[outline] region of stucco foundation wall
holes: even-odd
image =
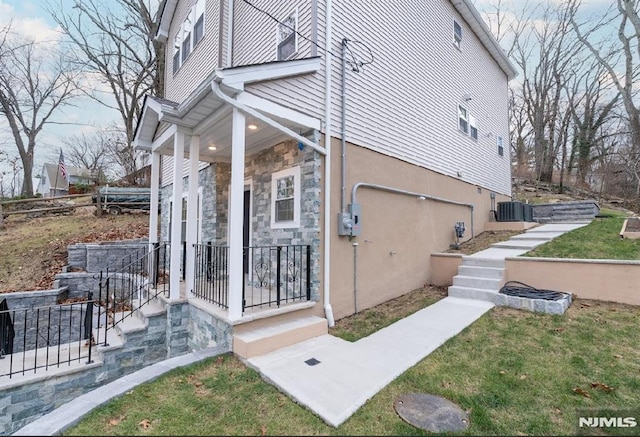
[[[579,260],[548,258],[535,258],[520,257],[516,258],[507,258],[505,262],[505,281],[519,281],[538,288],[574,293],[581,298],[640,305],[640,261],[590,260]]]
[[[467,229],[463,241],[471,238],[471,216],[469,208],[367,189],[358,190],[357,197],[362,209],[361,235],[352,240],[337,235],[337,215],[340,210],[341,152],[339,139],[332,140],[331,255],[331,301],[336,320],[354,313],[354,278],[357,283],[358,310],[371,307],[433,282],[434,278],[431,255],[447,249],[454,241],[454,226],[457,221],[464,221]],[[483,231],[485,223],[489,221],[491,205],[490,190],[393,158],[347,143],[347,180],[346,184],[347,206],[351,201],[351,188],[358,182],[372,183],[453,200],[474,205],[474,224],[476,234]],[[354,277],[354,243],[357,243],[355,262],[358,277]],[[496,194],[496,202],[511,200],[506,196]]]
[[[432,274],[430,284],[437,286],[448,286],[452,285],[454,276],[458,274],[458,268],[462,262],[462,255],[458,254],[437,253],[431,255],[431,268]]]

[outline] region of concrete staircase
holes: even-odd
[[[578,201],[572,201],[544,204],[540,204],[532,205],[533,213],[533,220],[539,223],[589,223],[599,212],[599,206],[595,200],[582,200]]]
[[[539,312],[546,312],[556,314],[564,314],[570,303],[570,298],[566,301],[549,301],[512,296],[498,293],[504,284],[504,274],[505,258],[518,256],[567,232],[585,225],[580,223],[574,224],[548,224],[531,229],[506,241],[493,244],[490,248],[469,256],[464,256],[457,275],[453,279],[453,285],[449,287],[448,292],[449,296],[467,299],[471,299],[491,302],[498,306],[507,306]]]

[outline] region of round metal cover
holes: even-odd
[[[434,433],[462,431],[468,428],[469,424],[468,416],[459,406],[448,400],[434,395],[415,393],[410,393],[398,396],[394,403],[394,407],[398,415],[404,420],[414,426]]]

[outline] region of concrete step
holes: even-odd
[[[493,291],[499,289],[502,279],[494,278],[486,278],[467,276],[460,275],[456,275],[453,279],[453,285],[478,289],[489,290]]]
[[[509,239],[512,240],[544,240],[549,241],[552,239],[557,237],[563,233],[557,232],[526,232],[526,233],[514,236]]]
[[[475,256],[465,256],[462,258],[462,262],[461,266],[485,267],[504,269],[504,257],[500,258],[485,257]]]
[[[247,359],[261,355],[316,337],[327,334],[328,330],[327,320],[323,318],[315,316],[306,316],[280,321],[274,321],[274,323],[246,329],[237,329],[233,337],[233,350],[239,357]]]
[[[166,314],[166,309],[158,300],[153,300],[146,303],[135,312],[136,315],[143,320],[147,318],[162,316]]]
[[[453,285],[448,288],[448,296],[465,299],[470,299],[484,301],[494,303],[498,294],[498,290],[493,291],[461,286]]]
[[[539,239],[519,240],[515,240],[511,239],[506,241],[493,244],[491,247],[497,248],[508,249],[532,249],[536,247],[549,241],[548,239]]]
[[[458,274],[465,276],[471,276],[479,278],[483,278],[502,279],[504,275],[504,269],[502,268],[487,267],[466,265],[460,265],[458,269]]]

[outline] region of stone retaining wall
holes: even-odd
[[[148,239],[137,239],[135,240],[127,240],[112,242],[94,243],[90,244],[84,243],[72,245],[68,245],[68,263],[69,269],[90,272],[97,272],[120,263],[129,256],[134,259],[148,250]]]

